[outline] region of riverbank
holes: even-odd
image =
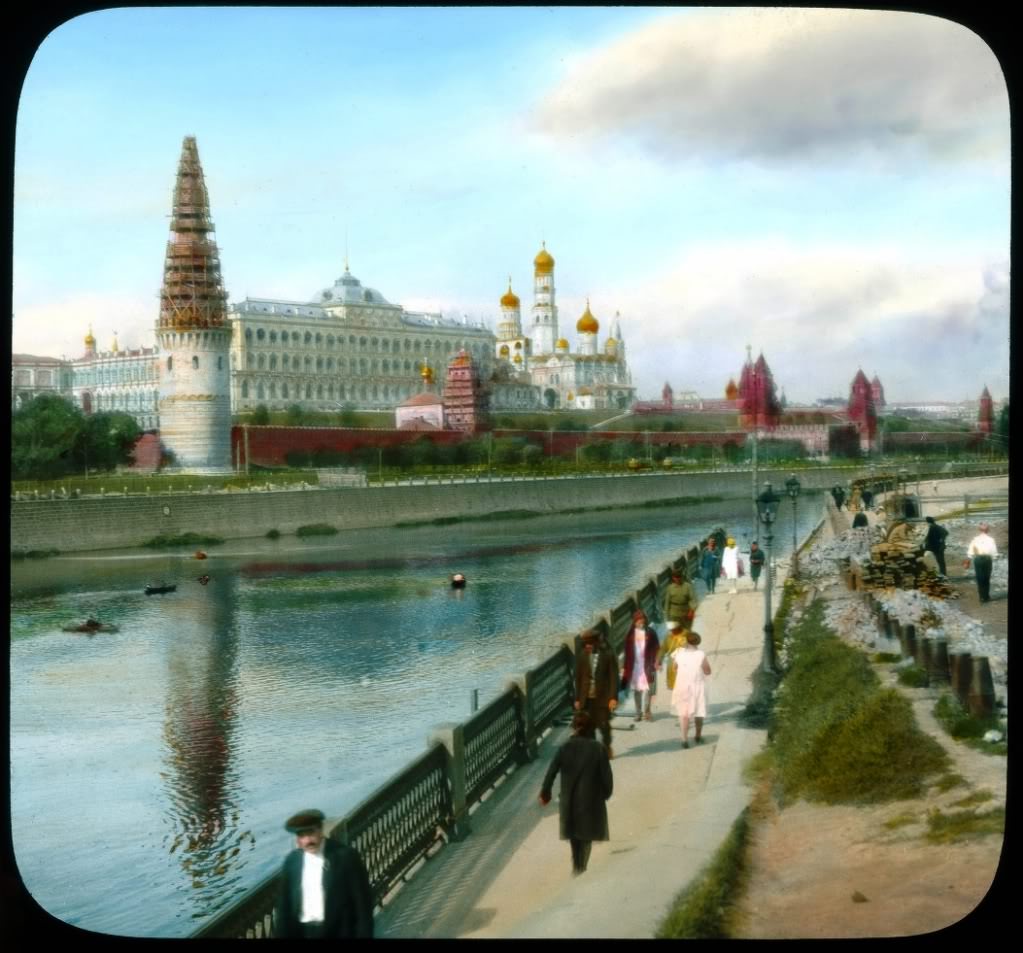
[[[286,489],[258,492],[205,492],[75,499],[25,500],[11,503],[11,549],[24,552],[58,550],[63,553],[85,552],[144,545],[155,537],[201,532],[228,540],[262,537],[273,531],[283,535],[295,534],[300,527],[323,522],[343,531],[458,518],[462,520],[484,518],[503,511],[528,511],[545,514],[618,508],[684,499],[748,499],[752,489],[752,471],[731,470],[694,473],[635,473],[607,476],[399,483],[361,487]],[[805,472],[804,490],[820,490],[867,473],[862,467],[827,467]],[[780,486],[788,475],[786,471],[761,469],[757,480],[770,480]]]

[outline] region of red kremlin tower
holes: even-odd
[[[481,386],[479,373],[470,355],[463,349],[448,363],[443,399],[446,428],[472,433],[484,429],[486,410],[486,398]]]
[[[880,412],[886,405],[883,386],[876,372],[871,383],[872,396],[876,412]]]
[[[992,434],[994,430],[994,410],[992,398],[986,385],[979,399],[979,411],[977,425],[977,430],[986,435]]]
[[[747,361],[742,370],[738,389],[740,424],[747,429],[764,427],[772,429],[778,424],[781,412],[772,373],[762,353],[754,364],[750,359],[750,350],[747,346],[748,354]]]
[[[665,409],[669,410],[673,409],[674,404],[673,399],[673,390],[668,382],[666,382],[662,390],[662,398]]]
[[[877,417],[874,403],[872,386],[861,369],[859,369],[850,387],[850,394],[847,413],[849,419],[856,427],[859,434],[861,450],[867,452],[873,447],[877,429]]]

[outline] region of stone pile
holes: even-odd
[[[831,539],[818,541],[799,556],[799,569],[800,575],[812,578],[818,578],[836,575],[854,559],[861,563],[870,559],[871,548],[884,540],[884,532],[880,526],[869,526],[864,528],[850,529]]]

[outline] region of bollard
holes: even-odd
[[[931,638],[931,647],[930,663],[928,671],[929,680],[931,684],[941,684],[946,685],[950,683],[948,648],[947,640],[943,638]]]
[[[479,709],[479,690],[474,688],[470,692],[470,713],[475,714]]]
[[[933,649],[933,639],[929,636],[925,635],[917,640],[917,646],[916,663],[923,671],[927,677],[927,682],[930,683],[930,673],[932,661]]]
[[[973,657],[972,674],[968,698],[968,711],[975,717],[987,717],[994,715],[995,705],[995,695],[988,657]]]
[[[900,641],[904,646],[905,657],[916,660],[917,652],[917,645],[916,630],[914,625],[910,624],[904,627],[898,627],[903,632]]]
[[[972,678],[972,657],[970,652],[956,652],[949,655],[951,678],[951,687],[957,699],[964,709],[968,708],[969,691]]]

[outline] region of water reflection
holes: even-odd
[[[181,599],[169,604],[165,717],[163,732],[164,750],[161,775],[166,796],[164,818],[169,829],[162,842],[170,855],[175,855],[185,876],[182,889],[193,894],[187,904],[196,919],[209,914],[242,885],[243,847],[255,848],[255,839],[250,831],[239,832],[238,772],[233,763],[233,746],[238,710],[238,635],[234,621],[236,587],[233,575],[223,574],[205,586],[187,583]]]

